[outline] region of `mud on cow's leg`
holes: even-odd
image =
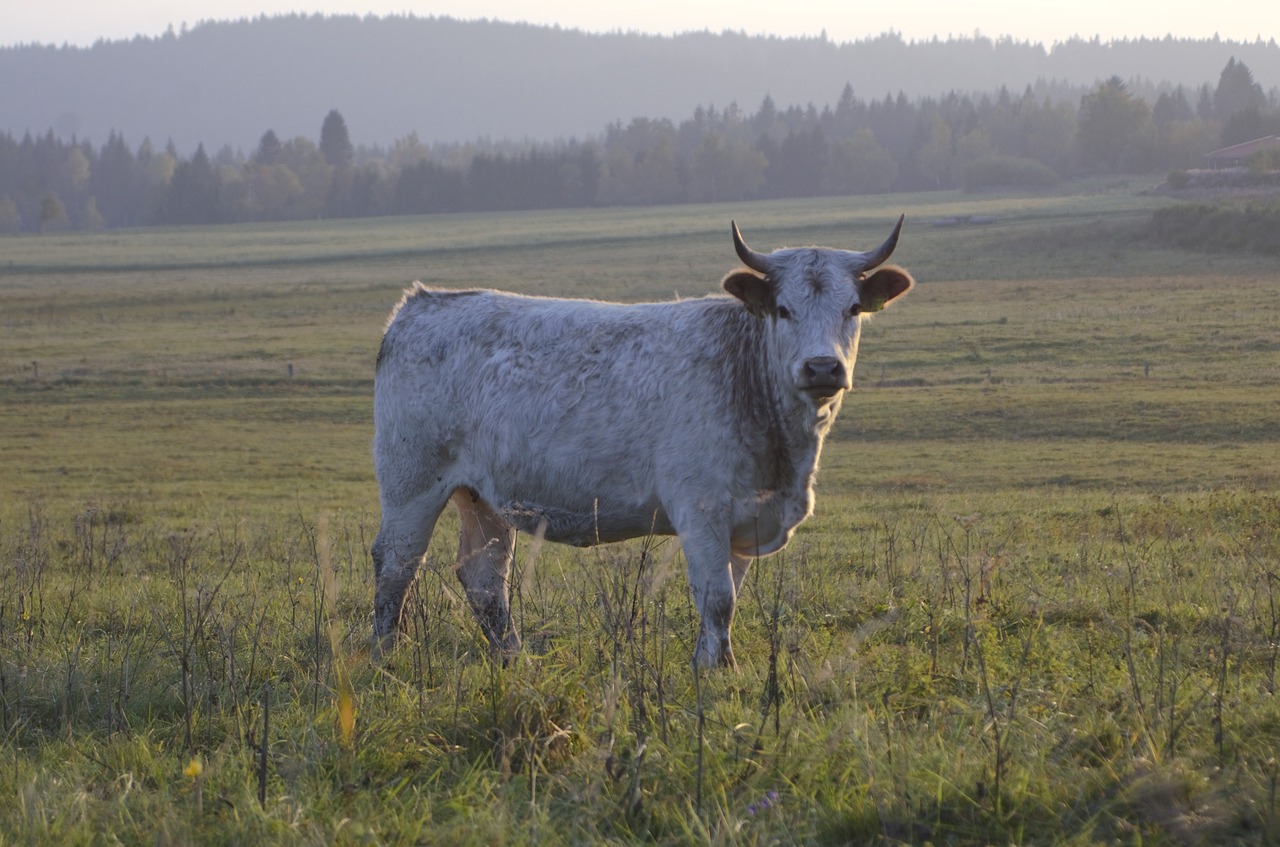
[[[696,667],[722,666],[737,668],[731,645],[730,631],[736,608],[735,576],[728,548],[713,537],[701,540],[683,537],[682,542],[688,562],[690,584],[701,621],[693,662]]]
[[[371,550],[375,572],[374,623],[373,627],[375,656],[381,656],[393,648],[402,626],[402,611],[407,594],[416,572],[417,560],[396,555],[392,547],[380,536],[375,542]]]
[[[403,625],[403,607],[418,566],[427,550],[435,523],[447,499],[438,492],[432,492],[407,504],[395,505],[384,502],[381,528],[371,550],[375,575],[374,620],[373,625],[373,654],[377,659],[393,648]]]
[[[720,595],[709,598],[706,592],[695,592],[695,601],[698,606],[701,618],[701,624],[694,659],[695,666],[707,668],[718,666],[737,668],[730,641],[730,630],[736,606],[731,596]]]

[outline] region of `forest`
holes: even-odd
[[[0,232],[88,230],[137,226],[297,220],[413,214],[708,202],[946,189],[1047,188],[1065,179],[1098,173],[1157,174],[1199,166],[1208,151],[1280,132],[1280,102],[1257,83],[1246,64],[1231,58],[1216,81],[1198,87],[1167,86],[1151,101],[1118,75],[1098,83],[1075,103],[1002,88],[984,95],[955,92],[940,97],[887,95],[882,99],[862,99],[847,82],[833,105],[778,105],[768,95],[749,113],[734,102],[723,108],[701,106],[683,120],[641,117],[610,123],[596,137],[545,142],[478,141],[426,144],[414,132],[387,146],[354,144],[359,134],[336,109],[318,117],[319,136],[282,138],[268,128],[248,155],[225,145],[211,153],[201,143],[189,157],[145,138],[136,146],[115,131],[98,147],[88,138],[63,140],[51,129],[41,135],[0,133]],[[1262,170],[1280,167],[1274,154],[1250,165]]]

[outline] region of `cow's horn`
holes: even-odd
[[[766,255],[753,250],[746,245],[735,222],[731,221],[731,225],[735,249],[741,261],[749,268],[761,274],[767,274],[770,268],[768,259]]]
[[[864,268],[868,270],[875,268],[887,261],[895,249],[905,217],[902,215],[890,236],[880,247],[873,251],[864,254]]]

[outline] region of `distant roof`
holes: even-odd
[[[1265,150],[1280,144],[1280,136],[1271,135],[1209,152],[1205,157],[1211,159],[1231,159],[1246,158],[1261,150]]]

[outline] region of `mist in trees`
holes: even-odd
[[[1019,186],[1042,188],[1066,178],[1095,173],[1155,173],[1198,165],[1206,151],[1280,130],[1280,104],[1265,96],[1246,66],[1232,58],[1214,86],[1206,82],[1198,90],[1165,86],[1151,103],[1117,75],[1102,81],[1072,104],[1041,95],[1032,89],[909,99],[903,93],[864,100],[846,83],[833,106],[779,105],[767,95],[752,113],[731,102],[727,107],[700,106],[684,121],[642,117],[612,122],[594,139],[536,143],[425,144],[414,132],[386,147],[356,146],[341,111],[333,108],[322,118],[315,141],[303,136],[284,139],[267,128],[248,157],[226,146],[211,155],[202,144],[186,159],[170,144],[160,151],[147,139],[134,149],[115,131],[97,148],[86,140],[61,141],[52,131],[20,139],[0,133],[0,232],[81,230],[156,224],[201,224],[406,214],[723,201],[922,190]]]
[[[316,122],[337,106],[356,144],[388,146],[416,127],[423,137],[454,145],[478,138],[523,139],[544,143],[561,138],[594,138],[609,122],[641,115],[681,122],[700,105],[737,103],[750,110],[769,93],[779,108],[834,98],[848,79],[864,101],[902,92],[912,102],[954,91],[980,95],[1006,85],[1016,96],[1030,84],[1037,98],[1078,106],[1080,96],[1113,73],[1125,80],[1130,92],[1152,104],[1163,89],[1183,85],[1194,108],[1207,80],[1211,102],[1219,73],[1231,57],[1246,63],[1269,96],[1280,83],[1280,46],[1274,39],[1237,42],[1218,39],[1141,38],[1106,41],[1073,37],[1053,45],[980,35],[911,40],[891,32],[841,44],[826,39],[753,36],[731,30],[663,36],[628,33],[590,34],[570,29],[447,17],[289,14],[202,23],[159,37],[102,42],[86,48],[44,45],[0,46],[0,94],[0,130],[16,135],[52,128],[60,138],[87,137],[99,143],[114,130],[134,143],[148,136],[161,147],[171,140],[186,157],[202,142],[211,158],[226,144],[249,153],[268,127],[283,141],[302,135],[317,143]]]

